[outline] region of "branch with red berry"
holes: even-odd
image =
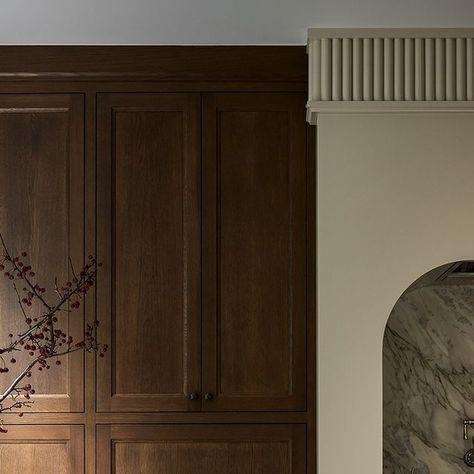
[[[93,256],[89,256],[87,262],[77,274],[70,260],[70,279],[61,286],[55,278],[54,301],[46,297],[46,288],[37,282],[35,272],[28,260],[28,252],[22,252],[18,255],[11,255],[0,233],[0,242],[3,252],[0,258],[0,272],[10,281],[18,301],[19,313],[24,321],[24,329],[15,334],[9,333],[9,343],[0,348],[0,377],[15,373],[7,387],[0,394],[0,413],[17,412],[22,416],[24,407],[31,407],[35,390],[27,380],[35,370],[42,372],[49,370],[52,364],[61,365],[61,358],[76,351],[96,352],[103,358],[108,345],[98,343],[95,334],[99,321],[86,324],[82,340],[75,341],[73,337],[60,327],[59,316],[62,312],[68,314],[80,307],[81,301],[96,281],[97,271],[101,265]],[[20,368],[17,355],[20,351],[27,354],[26,360]],[[8,432],[0,420],[0,433]]]

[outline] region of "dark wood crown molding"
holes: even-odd
[[[248,81],[277,82],[307,82],[307,58],[304,46],[0,46],[0,80],[87,80],[98,81],[102,80],[179,81],[221,81],[244,82]]]

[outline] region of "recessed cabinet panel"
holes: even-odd
[[[35,282],[47,288],[45,299],[51,303],[58,301],[54,289],[55,275],[63,285],[70,278],[68,260],[69,256],[78,268],[83,262],[84,220],[84,150],[83,145],[84,123],[83,96],[79,94],[73,95],[22,94],[0,94],[0,229],[11,252],[16,255],[25,249],[29,254],[29,260],[36,274]],[[28,411],[47,412],[81,411],[83,407],[83,355],[79,353],[68,356],[60,367],[55,365],[47,374],[39,372],[35,369],[29,381],[36,391],[35,402]],[[8,333],[21,333],[27,327],[18,304],[18,299],[10,281],[2,277],[0,281],[0,348],[10,343]],[[83,311],[75,311],[67,315],[61,315],[58,325],[80,340],[83,336]],[[20,352],[15,357],[18,362],[10,367],[11,377],[0,377],[0,392],[10,384],[16,373],[20,373],[31,360],[29,355]],[[45,308],[38,305],[31,309],[43,313]]]
[[[0,473],[5,474],[13,473],[30,474],[84,474],[84,430],[82,426],[52,425],[31,425],[27,426],[15,425],[9,425],[7,433],[2,433],[0,440]]]
[[[98,409],[102,411],[199,410],[201,401],[189,399],[192,392],[200,392],[200,125],[200,109],[199,94],[111,94],[99,96],[98,111],[98,238],[99,257],[104,264],[98,288],[98,305],[99,319],[105,321],[100,333],[103,338],[110,338],[111,353],[98,363]]]
[[[98,450],[101,454],[99,458],[98,474],[127,474],[135,472],[142,474],[299,474],[305,473],[305,425],[210,425],[150,425],[146,426],[128,425],[98,426]]]
[[[203,145],[203,354],[203,391],[212,395],[202,403],[204,410],[218,411],[273,410],[305,410],[306,370],[306,169],[304,94],[209,94],[204,98]]]

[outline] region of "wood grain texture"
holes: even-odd
[[[87,295],[86,320],[95,318],[96,303],[101,324],[100,337],[106,342],[114,337],[116,349],[103,360],[87,355],[85,412],[65,412],[83,408],[63,396],[69,384],[73,400],[82,400],[82,356],[71,362],[69,383],[62,372],[54,372],[35,408],[22,418],[5,415],[6,422],[18,423],[9,432],[21,445],[0,442],[4,459],[29,473],[31,458],[41,459],[40,472],[112,474],[111,459],[124,472],[147,472],[210,473],[313,473],[315,469],[315,231],[314,135],[307,133],[305,150],[304,100],[307,86],[307,57],[303,47],[0,47],[0,124],[7,125],[6,137],[0,138],[0,167],[6,150],[17,159],[1,171],[0,201],[17,206],[14,215],[6,208],[11,235],[16,236],[16,216],[30,211],[57,226],[66,212],[70,217],[70,229],[85,225],[86,253],[98,253],[105,262],[96,293]],[[45,245],[33,228],[40,223],[34,219],[19,231],[31,236],[31,249],[40,249],[39,266],[48,253],[62,269],[65,227]],[[64,191],[65,162],[58,158],[66,153],[70,159],[68,184],[73,195],[80,196],[85,184],[85,220],[80,200],[68,203]],[[27,172],[27,201],[17,205],[11,194]],[[189,402],[183,392],[194,390],[218,395],[212,401]],[[65,432],[71,424],[85,425],[86,442]],[[188,247],[189,286],[177,288],[185,280],[181,258]],[[61,198],[49,212],[40,210],[53,191]],[[70,244],[71,255],[83,256],[82,241]],[[132,313],[137,308],[152,330],[148,333]],[[287,271],[291,259],[296,270],[305,259],[306,274]],[[179,234],[187,224],[190,231],[187,247]],[[188,211],[180,224],[176,216],[186,202]],[[302,192],[291,193],[291,172]],[[301,248],[290,259],[289,241]],[[166,222],[166,232],[156,232],[156,222]],[[293,341],[298,347],[290,349],[288,336],[295,326]],[[77,460],[79,468],[66,466],[65,458]],[[147,349],[140,347],[142,337],[154,343]],[[129,364],[130,353],[146,364]],[[204,216],[200,217],[201,173]],[[185,170],[180,194],[177,176]],[[201,269],[201,221],[204,257]],[[84,145],[86,150],[85,183],[83,166]],[[300,309],[306,300],[305,322]],[[304,212],[307,229],[300,230]],[[201,276],[204,291],[201,316]],[[201,326],[204,359],[201,365]],[[170,322],[165,317],[182,312]],[[60,406],[64,413],[48,412]],[[184,316],[185,300],[191,310]],[[205,150],[201,171],[201,145]],[[13,115],[18,107],[23,118]],[[55,392],[61,403],[52,402]],[[294,372],[288,361],[299,366]]]
[[[215,398],[202,406],[206,410],[305,410],[306,395],[306,184],[304,96],[299,94],[211,94],[204,97],[203,145],[204,179],[203,226],[203,309],[204,339],[203,391],[213,393]]]
[[[102,336],[111,340],[111,355],[99,363],[98,382],[99,410],[143,411],[150,410],[192,410],[201,408],[199,401],[189,401],[189,393],[200,392],[200,250],[199,171],[199,96],[182,94],[145,94],[141,95],[102,95],[99,107],[99,211],[101,218],[98,231],[100,258],[104,263],[102,282],[99,286],[99,318],[105,322]]]
[[[283,81],[307,83],[307,58],[304,46],[217,46],[211,47],[193,46],[0,46],[0,80],[43,80],[47,79],[62,80],[139,80],[143,81],[156,80],[179,81],[227,81],[231,82],[244,81],[256,82],[261,81],[278,82]]]
[[[96,254],[96,211],[95,207],[96,201],[96,139],[97,135],[96,114],[96,92],[85,91],[85,133],[84,137],[85,155],[85,240],[86,255]],[[96,354],[86,354],[85,361],[85,411],[84,415],[85,435],[84,453],[85,457],[85,474],[94,474],[96,461],[96,441],[95,437],[96,429],[95,423],[96,409]],[[96,285],[88,291],[85,303],[85,311],[87,315],[96,316]]]
[[[22,426],[8,425],[8,433],[1,435],[0,452],[0,473],[5,474],[11,473],[32,474],[44,473],[53,474],[84,474],[84,431],[82,426],[56,426],[40,425]]]
[[[99,426],[98,431],[98,450],[103,453],[98,463],[98,474],[127,474],[131,472],[139,472],[143,474],[287,474],[303,474],[305,470],[305,430],[303,425],[213,425],[201,426],[191,425],[169,426],[127,426],[115,425],[113,426]]]
[[[83,212],[84,202],[83,99],[81,95],[11,95],[0,95],[0,228],[12,253],[17,254],[26,249],[32,259],[31,263],[36,273],[36,280],[48,290],[45,295],[51,301],[56,301],[54,290],[54,276],[64,283],[70,278],[68,256],[79,268],[84,261],[83,242],[84,235]],[[81,354],[73,354],[67,358],[67,362],[60,367],[54,367],[47,376],[34,371],[30,382],[37,392],[32,411],[80,411],[83,407],[83,367]],[[0,281],[0,345],[5,346],[9,342],[8,334],[25,328],[24,318],[18,306],[16,295],[9,281],[2,277]],[[78,339],[82,338],[83,315],[80,310],[69,315],[60,315],[60,325]],[[12,374],[31,359],[26,353],[20,353],[17,366],[11,366]],[[8,385],[10,377],[2,376],[0,380],[0,390]],[[45,310],[39,304],[31,308],[38,312]]]

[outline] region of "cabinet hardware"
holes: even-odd
[[[207,401],[209,401],[213,400],[214,397],[212,393],[207,393],[204,395],[204,399]]]
[[[193,392],[189,395],[189,399],[195,401],[199,399],[199,394],[195,392]]]

